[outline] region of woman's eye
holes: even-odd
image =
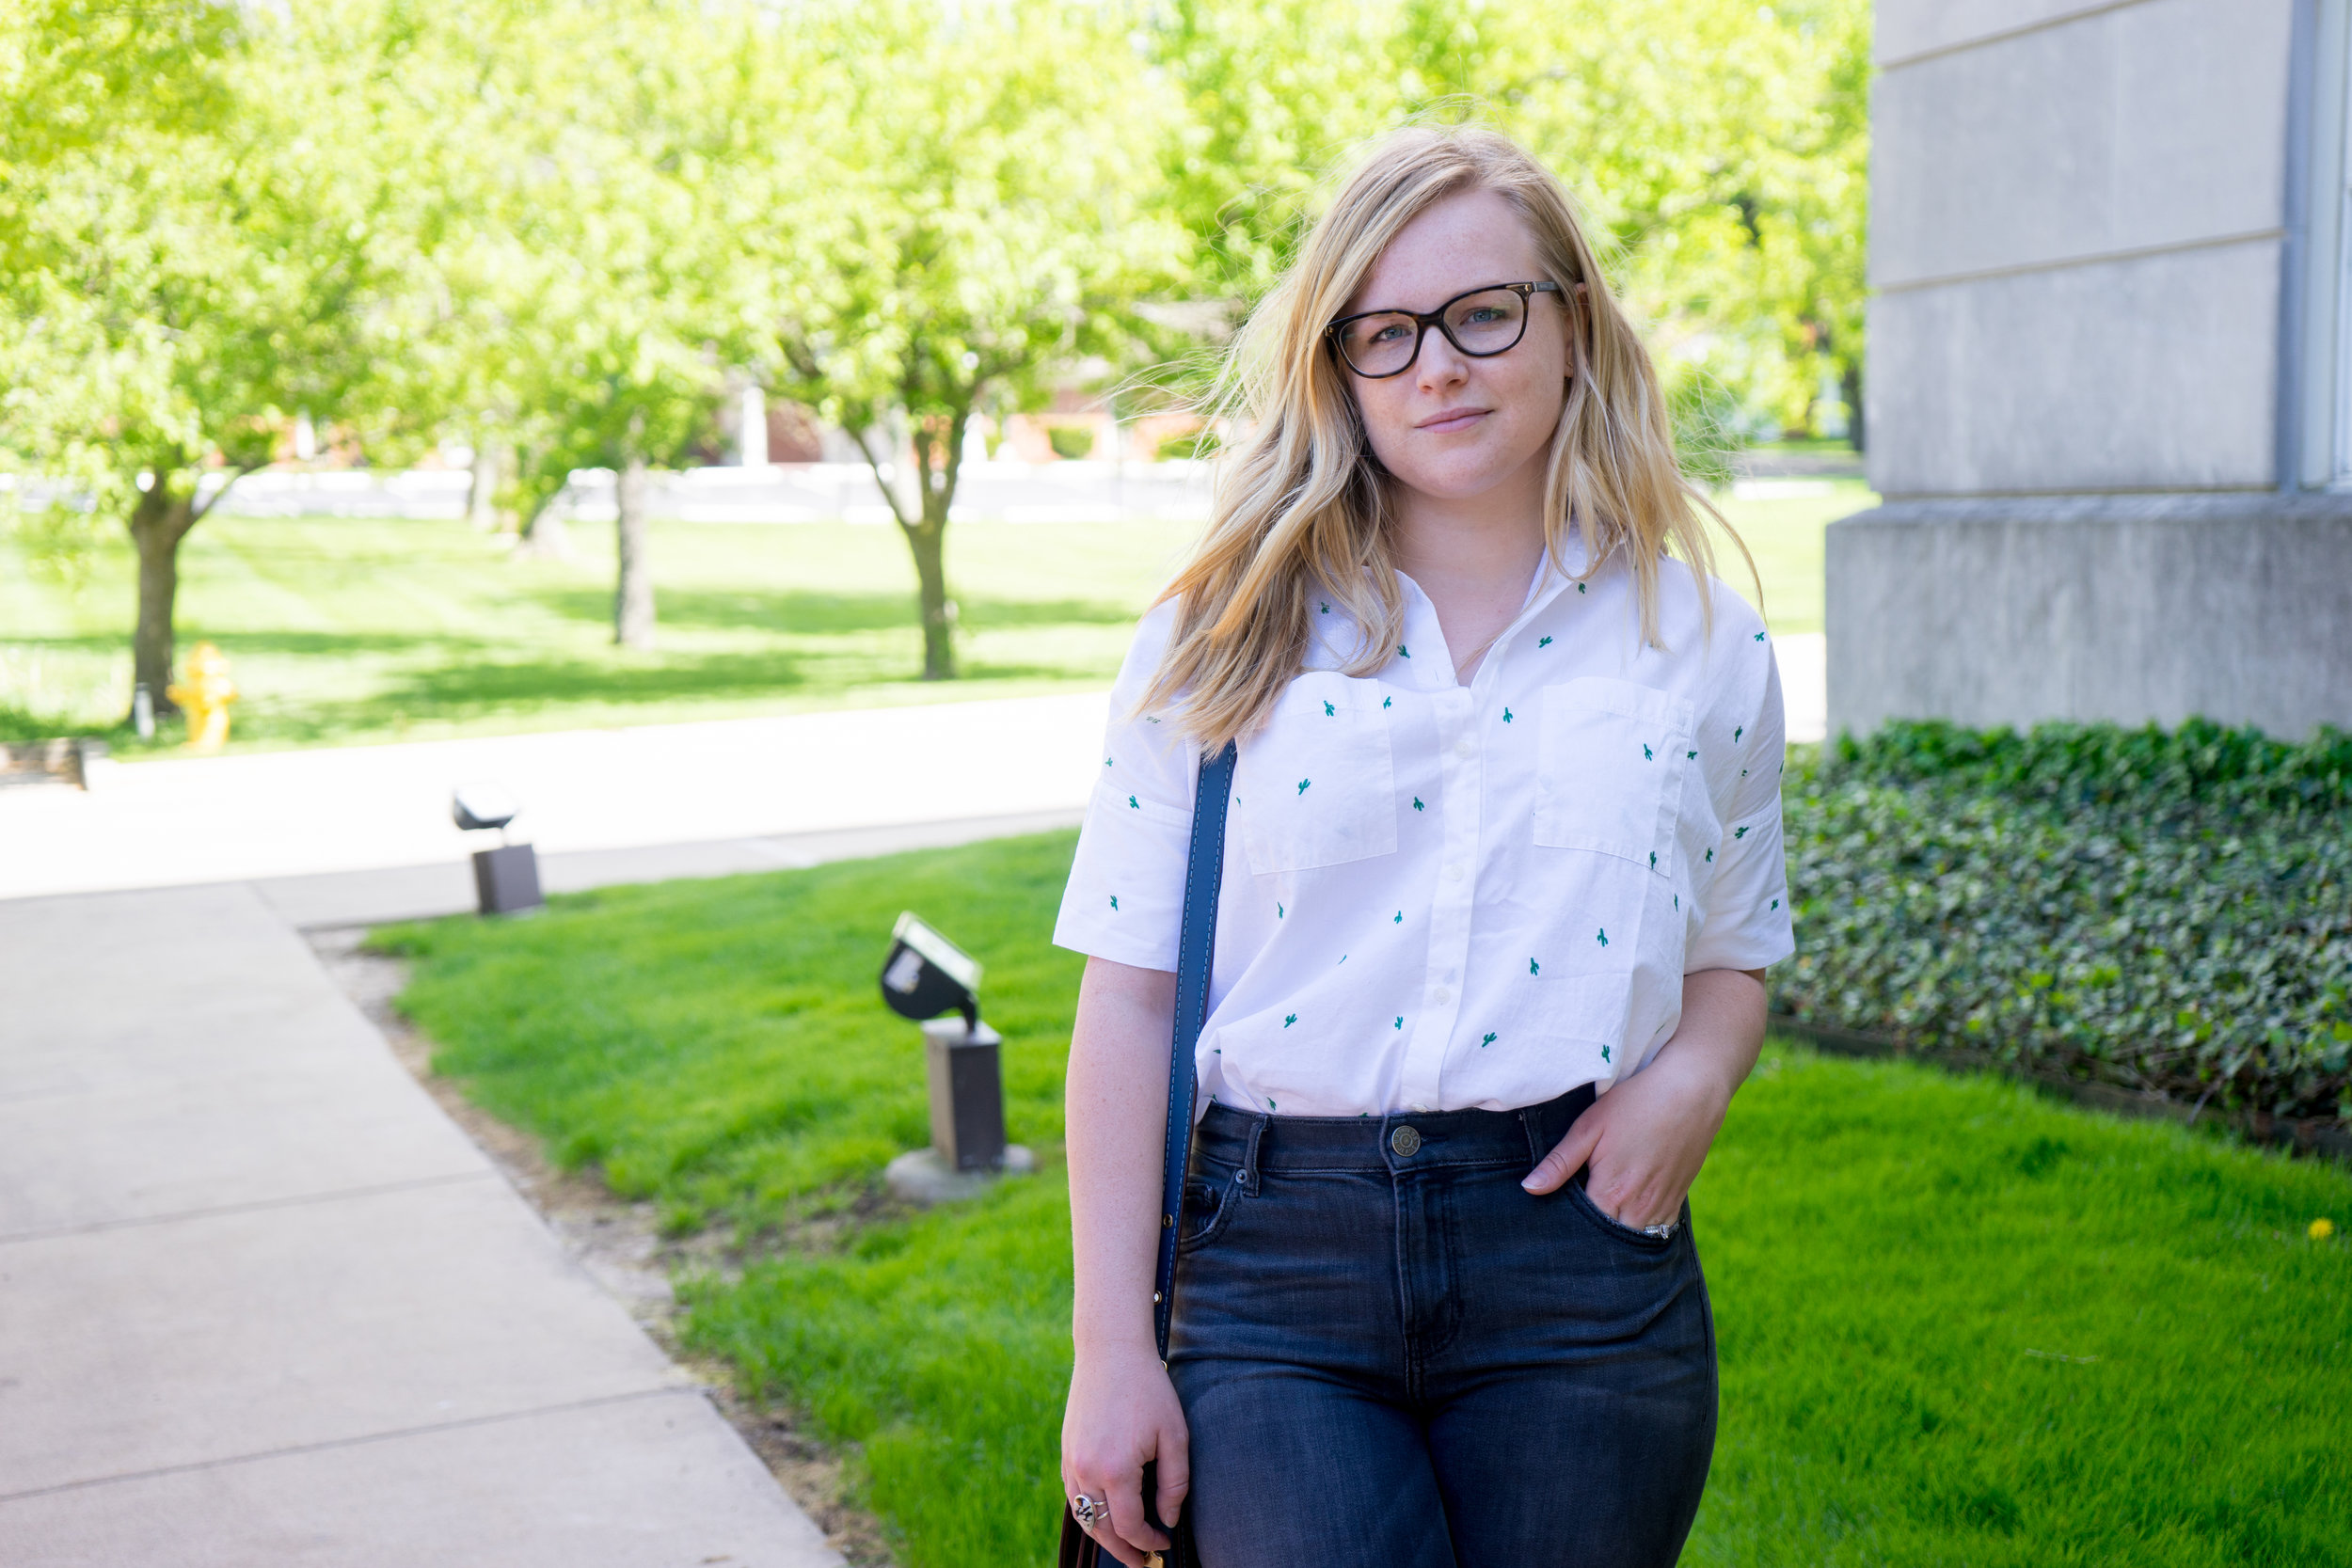
[[[1407,329],[1402,323],[1391,322],[1375,326],[1365,341],[1369,345],[1396,341],[1406,333]]]
[[[1462,325],[1491,325],[1502,319],[1503,312],[1498,307],[1477,307],[1465,313]]]

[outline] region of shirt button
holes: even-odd
[[[1453,998],[1453,994],[1449,988],[1439,987],[1432,994],[1432,1001],[1436,1006],[1442,1006],[1449,1005]]]
[[[1459,881],[1463,875],[1463,867],[1458,863],[1452,863],[1445,866],[1443,874],[1445,879],[1451,881]]]
[[[1454,750],[1456,754],[1464,758],[1475,756],[1476,747],[1474,741],[1466,736],[1455,743]]]

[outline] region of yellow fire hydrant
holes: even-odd
[[[167,696],[184,710],[187,721],[187,747],[199,751],[218,751],[228,739],[230,720],[230,706],[238,694],[228,674],[228,659],[213,642],[201,641],[189,653],[184,681],[167,687]]]

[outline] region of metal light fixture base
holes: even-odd
[[[532,845],[508,844],[473,852],[472,859],[480,912],[485,915],[526,914],[545,906]]]

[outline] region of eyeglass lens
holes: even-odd
[[[1446,306],[1441,320],[1444,332],[1459,351],[1470,356],[1491,356],[1515,346],[1525,327],[1526,302],[1518,292],[1499,287],[1467,295]],[[1421,334],[1415,316],[1402,312],[1389,312],[1362,317],[1345,324],[1338,333],[1343,353],[1359,373],[1378,377],[1399,372],[1416,356]]]

